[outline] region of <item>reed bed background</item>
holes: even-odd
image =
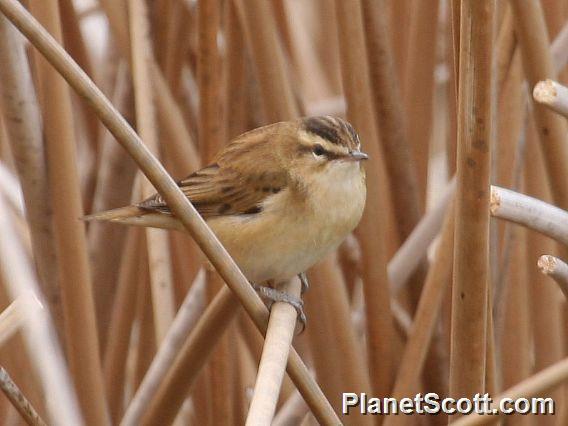
[[[563,0],[26,0],[0,0],[0,390],[0,424],[124,425],[153,424],[229,425],[366,424],[402,425],[479,424],[499,421],[496,416],[385,416],[341,415],[341,392],[400,398],[428,392],[457,397],[488,393],[494,398],[550,396],[557,402],[554,416],[502,416],[502,425],[568,425],[568,378],[566,298],[568,287],[568,156],[566,66],[568,59],[568,3]],[[308,272],[311,288],[304,294],[307,330],[294,335],[295,310],[279,303],[269,312],[173,182],[208,163],[228,140],[251,128],[308,115],[334,115],[347,118],[358,131],[367,154],[367,206],[360,225],[335,253]],[[84,214],[119,207],[141,199],[159,190],[188,232],[170,232],[79,220]],[[299,292],[299,281],[291,281],[289,292]]]

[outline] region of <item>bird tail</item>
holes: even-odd
[[[170,214],[150,211],[136,206],[128,206],[85,216],[81,220],[88,221],[103,221],[133,226],[157,228],[163,229],[180,230],[185,230],[182,224]]]
[[[136,206],[128,206],[124,207],[101,212],[88,215],[83,217],[82,220],[87,221],[93,221],[91,220],[100,221],[121,222],[127,219],[142,216],[148,213],[147,211]]]

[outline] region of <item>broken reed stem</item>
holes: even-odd
[[[538,199],[503,188],[492,185],[491,192],[490,212],[492,216],[514,222],[534,230],[548,236],[565,245],[568,245],[568,212]]]
[[[268,311],[245,277],[201,217],[162,166],[141,142],[138,136],[102,93],[68,55],[65,51],[16,0],[0,0],[0,9],[50,62],[82,97],[86,98],[97,114],[99,118],[129,153],[164,198],[174,213],[193,237],[241,302],[259,330],[266,330]],[[318,420],[322,422],[338,423],[339,419],[295,351],[292,351],[289,358],[288,372]]]
[[[543,81],[539,81],[534,87],[533,92],[533,97],[536,102],[542,104],[568,119],[568,88],[555,81],[548,79]]]
[[[156,157],[160,157],[155,111],[153,102],[154,98],[150,78],[150,65],[152,61],[152,51],[149,36],[149,25],[146,4],[137,0],[129,0],[128,4],[132,60],[131,67],[133,78],[137,129],[141,138]],[[174,289],[173,285],[170,247],[168,234],[162,230],[147,228],[145,232],[149,263],[153,313],[156,339],[159,345],[165,335],[175,315]],[[144,199],[154,194],[154,189],[147,180],[143,179],[142,192]]]
[[[539,269],[542,273],[551,277],[556,282],[566,298],[568,298],[568,264],[556,257],[551,255],[542,255],[538,260],[537,265]]]
[[[541,5],[538,0],[510,0],[515,18],[516,34],[519,40],[525,73],[530,87],[534,87],[538,81],[555,77],[547,30]],[[535,104],[533,110],[534,117],[546,163],[546,171],[548,175],[555,202],[561,208],[568,209],[568,158],[568,146],[565,139],[568,128],[563,119],[543,105]]]
[[[298,314],[293,306],[286,302],[276,302],[272,306],[263,349],[252,399],[246,422],[247,426],[271,424],[274,415],[279,396],[288,356],[294,333]],[[295,278],[278,289],[299,300],[301,293],[301,285],[299,279]]]
[[[125,425],[134,425],[138,424],[149,403],[174,362],[188,336],[192,332],[201,312],[202,302],[205,296],[205,274],[201,269],[178,311],[176,317],[159,347],[158,351],[128,407],[121,422]]]
[[[529,398],[543,395],[545,392],[550,391],[561,385],[568,380],[568,357],[549,367],[506,390],[492,400],[494,403],[492,408],[499,408],[501,399],[508,398],[515,400],[519,398]],[[493,423],[498,420],[498,416],[504,416],[503,411],[498,411],[497,415],[481,415],[474,413],[462,417],[454,422],[452,426],[473,426]]]
[[[11,378],[6,370],[0,366],[0,388],[4,394],[16,409],[28,425],[33,426],[43,426],[47,424],[42,419],[28,400]]]
[[[1,102],[4,122],[22,189],[26,207],[26,214],[31,237],[33,252],[42,288],[62,342],[64,337],[64,323],[60,292],[57,280],[57,264],[52,221],[52,212],[47,180],[47,172],[40,111],[24,46],[24,39],[3,15],[0,19],[0,76]]]
[[[74,121],[69,89],[61,75],[53,69],[40,53],[34,50],[45,126],[44,130],[46,146],[49,192],[52,200],[54,231],[57,256],[58,276],[62,296],[67,352],[70,368],[86,422],[93,425],[106,424],[109,418],[105,395],[99,348],[96,319],[84,223],[78,220],[83,214],[78,171],[76,160],[76,137],[73,126]],[[36,14],[56,40],[62,40],[59,6],[56,0],[33,0],[29,2],[31,11]]]
[[[380,147],[374,119],[368,70],[366,59],[364,27],[360,0],[335,0],[338,33],[341,73],[349,120],[358,131],[362,140],[367,142],[362,148],[369,153],[369,163],[366,168],[367,172],[367,196],[366,207],[358,229],[358,233],[363,255],[363,276],[365,299],[374,302],[365,304],[366,312],[368,355],[372,388],[374,394],[389,395],[393,377],[393,353],[391,341],[394,335],[393,323],[390,308],[390,301],[388,279],[386,267],[386,239],[376,237],[388,235],[388,211],[390,211],[390,199],[387,176]]]
[[[495,5],[492,0],[463,0],[461,6],[460,54],[459,59],[458,131],[457,186],[455,210],[454,280],[452,291],[450,374],[450,395],[454,397],[470,397],[477,393],[483,393],[485,388],[486,330],[487,318],[487,298],[489,271],[489,190],[492,113],[491,89],[492,73],[494,12]]]

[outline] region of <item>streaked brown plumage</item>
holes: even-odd
[[[237,137],[218,154],[213,163],[182,180],[178,184],[230,253],[250,281],[260,283],[269,280],[286,280],[304,271],[336,247],[357,224],[362,214],[365,198],[364,170],[358,162],[367,156],[360,152],[359,138],[351,125],[342,119],[331,117],[311,117],[288,122],[277,123],[256,129]],[[105,220],[127,224],[174,229],[182,228],[160,195],[157,194],[136,205],[92,215],[86,219]]]

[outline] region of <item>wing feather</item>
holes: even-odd
[[[179,187],[205,219],[227,215],[239,215],[256,214],[261,212],[263,202],[269,197],[285,188],[288,183],[288,173],[281,167],[277,167],[278,158],[269,150],[265,149],[262,139],[251,137],[255,135],[248,134],[246,139],[242,140],[237,139],[226,148],[216,162],[192,174],[178,182]],[[136,205],[140,208],[150,211],[171,214],[170,210],[164,200],[158,193]],[[258,149],[262,151],[263,168],[256,167],[248,162],[238,161],[237,157],[253,149]]]

